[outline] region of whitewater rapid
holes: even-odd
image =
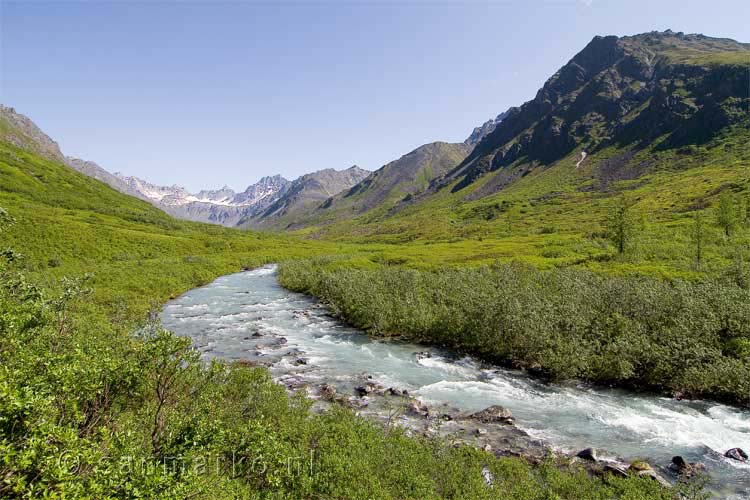
[[[431,405],[440,405],[464,411],[476,411],[497,403],[511,410],[519,428],[561,451],[572,452],[592,446],[626,460],[645,459],[664,472],[673,455],[682,455],[685,459],[704,463],[712,477],[712,487],[719,498],[750,499],[750,465],[730,461],[722,456],[726,450],[737,446],[750,451],[750,412],[715,403],[699,401],[677,401],[669,398],[589,387],[583,384],[549,385],[530,378],[519,372],[486,365],[470,358],[456,358],[443,351],[410,344],[374,340],[330,316],[327,310],[313,299],[284,289],[277,283],[274,265],[222,277],[207,286],[193,290],[166,304],[161,318],[165,327],[180,335],[189,336],[205,358],[245,359],[266,364],[277,379],[297,378],[309,384],[328,383],[350,393],[364,374],[386,387],[397,387]]]

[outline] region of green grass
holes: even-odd
[[[636,153],[630,165],[645,165],[631,178],[622,175],[603,184],[599,175],[601,163],[623,152],[614,146],[590,154],[579,170],[575,168],[578,150],[551,166],[537,168],[496,194],[473,201],[466,197],[491,179],[492,173],[465,190],[451,194],[449,187],[388,217],[367,215],[355,219],[308,228],[298,234],[310,238],[374,245],[390,259],[401,260],[408,266],[423,268],[488,264],[496,260],[526,262],[542,268],[577,266],[608,274],[650,275],[659,277],[697,279],[722,274],[731,267],[738,252],[746,252],[750,239],[748,235],[747,207],[750,203],[750,144],[747,140],[748,129],[746,124],[726,131],[705,145],[662,151],[656,146]],[[605,221],[610,210],[623,196],[634,202],[633,208],[642,222],[633,251],[618,257],[606,237]],[[732,193],[741,225],[732,240],[724,239],[714,224],[714,209],[723,191]],[[700,266],[695,265],[690,234],[695,213],[703,213],[709,227],[704,259]]]
[[[14,248],[24,255],[20,262],[31,278],[52,286],[62,275],[79,275],[92,271],[96,302],[112,307],[122,303],[136,315],[142,315],[154,302],[159,303],[176,294],[209,281],[219,275],[287,258],[326,253],[346,253],[351,251],[351,245],[318,242],[261,233],[236,231],[221,227],[175,220],[145,202],[121,194],[97,181],[8,145],[0,144],[0,204],[17,219],[17,224],[3,236],[3,244]]]

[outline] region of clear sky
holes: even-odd
[[[424,143],[438,140],[462,142],[476,125],[514,105],[531,99],[543,82],[597,34],[623,35],[669,28],[750,42],[750,2],[743,0],[496,2],[329,2],[267,3],[247,1],[217,2],[49,2],[0,0],[0,101],[31,117],[41,128],[58,141],[66,154],[95,161],[106,169],[140,176],[161,184],[181,184],[193,190],[228,185],[239,190],[263,176],[278,173],[290,178],[321,168],[345,168],[354,164],[373,170]]]

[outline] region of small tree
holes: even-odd
[[[607,233],[609,238],[616,247],[619,254],[624,254],[629,248],[635,236],[636,230],[636,225],[632,210],[632,204],[623,195],[611,209],[607,223]]]
[[[724,190],[720,198],[716,214],[716,219],[717,225],[724,231],[726,238],[731,237],[734,232],[736,224],[736,210],[734,200],[730,193]]]
[[[696,212],[691,234],[691,238],[694,245],[694,260],[696,268],[700,266],[702,262],[705,236],[705,232],[703,220],[703,214],[700,212]]]

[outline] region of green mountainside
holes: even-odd
[[[343,195],[301,222],[307,235],[345,241],[422,244],[438,247],[452,246],[457,255],[472,247],[470,262],[478,263],[512,259],[527,261],[541,266],[582,265],[611,272],[688,275],[695,270],[690,232],[695,214],[703,214],[711,227],[721,196],[730,194],[739,223],[747,218],[743,210],[750,202],[750,97],[747,85],[750,62],[750,45],[702,36],[666,32],[624,37],[597,37],[549,80],[532,100],[513,110],[462,160],[433,180],[425,191],[370,207],[368,211],[342,210]],[[615,256],[606,233],[611,210],[624,202],[640,222],[629,256]],[[739,234],[732,245],[713,236],[707,237],[703,270],[726,268],[743,239]],[[368,179],[349,192],[367,189]],[[407,254],[402,257],[417,266]]]
[[[353,187],[325,200],[316,206],[310,207],[303,213],[292,214],[281,219],[286,225],[285,229],[292,229],[315,223],[327,223],[338,220],[346,220],[367,214],[367,218],[376,218],[387,213],[401,202],[427,190],[431,182],[448,172],[469,153],[470,147],[462,143],[455,144],[437,142],[424,145],[375,171]]]
[[[451,189],[456,191],[468,186],[486,173],[509,167],[526,172],[540,166],[548,166],[578,150],[595,153],[611,146],[624,150],[639,149],[659,141],[659,149],[665,150],[704,143],[725,127],[747,118],[748,106],[747,69],[750,62],[750,45],[698,35],[687,35],[665,32],[623,37],[597,37],[547,81],[533,100],[512,111],[495,130],[479,143],[472,153],[443,180],[443,185],[459,180]],[[479,196],[500,191],[508,181],[507,176],[497,175],[483,185]],[[623,161],[620,168],[627,168],[627,161]]]

